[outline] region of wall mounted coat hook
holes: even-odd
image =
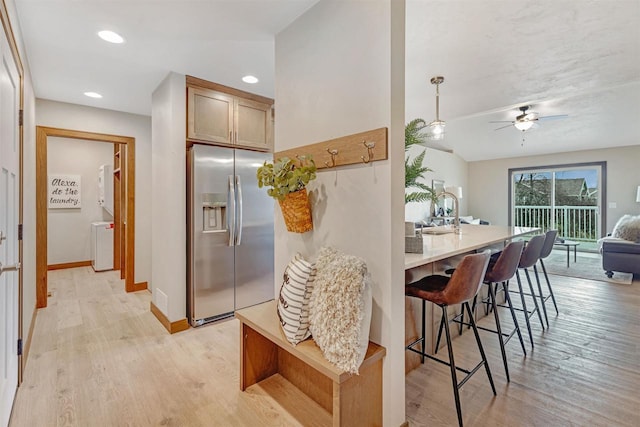
[[[361,155],[362,162],[366,164],[373,160],[374,156],[373,149],[375,146],[375,142],[368,142],[365,140],[362,141],[363,145],[367,148],[367,156],[366,160],[365,157]]]
[[[388,159],[388,128],[378,128],[315,143],[301,146],[274,153],[274,159],[286,157],[292,160],[297,166],[300,161],[305,165],[316,159],[316,166],[318,170],[375,162]]]
[[[327,168],[332,168],[336,166],[335,161],[335,157],[337,156],[338,152],[338,150],[336,149],[327,148],[326,151],[330,154],[331,158],[331,164],[325,161],[324,163]]]

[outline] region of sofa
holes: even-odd
[[[640,274],[640,216],[625,215],[617,222],[611,235],[599,240],[601,246],[600,250],[602,257],[603,268],[607,277],[611,278],[615,272],[623,272],[627,273]]]

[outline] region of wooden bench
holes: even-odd
[[[353,375],[342,371],[326,360],[320,349],[312,339],[305,340],[294,347],[286,339],[279,323],[275,301],[270,301],[265,303],[236,311],[235,315],[241,321],[240,334],[240,387],[243,391],[255,384],[265,384],[278,375],[283,377],[286,390],[282,392],[280,385],[272,389],[278,390],[278,396],[272,396],[278,403],[283,398],[298,401],[298,407],[307,395],[312,401],[310,406],[315,408],[315,412],[304,412],[302,424],[342,426],[382,426],[382,360],[386,353],[386,349],[370,341],[365,358],[359,370],[359,375]]]

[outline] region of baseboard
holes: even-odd
[[[56,270],[72,268],[91,266],[93,261],[89,260],[87,261],[82,261],[65,263],[53,264],[47,266],[48,271],[52,270]]]
[[[148,282],[144,281],[146,282],[142,282],[136,283],[135,282],[134,287],[132,292],[142,291],[143,290],[147,290],[148,288]]]
[[[186,318],[173,322],[169,321],[169,319],[155,306],[153,302],[150,302],[150,310],[165,328],[171,334],[183,331],[190,327],[188,322]]]

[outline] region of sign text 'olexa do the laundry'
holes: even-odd
[[[81,175],[70,175],[48,174],[48,209],[71,208],[81,208]]]

